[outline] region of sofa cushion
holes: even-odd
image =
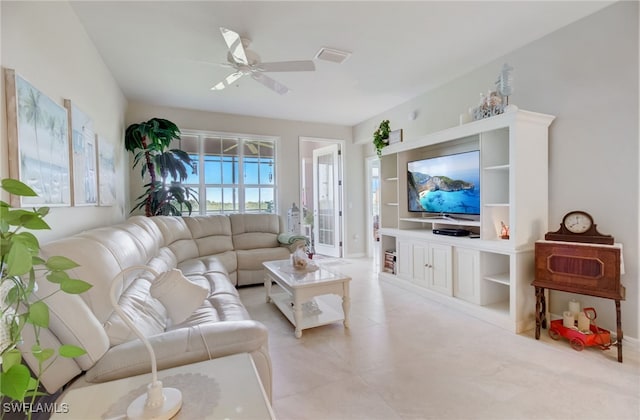
[[[238,268],[240,271],[245,270],[262,270],[263,268],[262,263],[266,261],[281,260],[290,258],[290,254],[287,248],[281,247],[274,248],[266,248],[236,251],[238,263]]]
[[[135,223],[128,219],[126,222],[113,226],[113,228],[124,231],[133,241],[137,243],[139,249],[142,251],[145,258],[147,260],[156,255],[157,255],[159,247],[162,245],[162,240],[153,234],[156,232],[151,232],[139,224]]]
[[[152,251],[153,245],[146,244],[140,240],[135,239],[134,236],[125,230],[117,228],[121,225],[117,225],[112,227],[94,229],[82,233],[76,236],[82,238],[86,238],[101,244],[115,257],[118,262],[121,269],[135,265],[144,264],[147,260],[153,256]],[[142,229],[139,229],[139,233],[146,232]],[[117,272],[112,275],[115,276]]]
[[[55,255],[64,256],[73,260],[79,266],[67,271],[70,277],[84,280],[91,284],[92,288],[76,297],[84,301],[91,313],[102,323],[111,314],[112,309],[108,302],[103,296],[107,296],[111,280],[121,269],[116,259],[108,249],[101,244],[88,238],[81,238],[77,236],[51,242],[41,247],[40,256],[45,259]],[[39,288],[35,294],[40,294],[40,290],[51,288],[50,282],[39,278]],[[60,288],[56,285],[56,289]]]
[[[183,218],[190,231],[193,238],[198,248],[199,255],[202,256],[218,254],[233,250],[233,243],[231,237],[231,225],[229,217],[224,215],[210,215],[208,216],[196,216]]]
[[[157,225],[152,218],[144,216],[139,215],[130,217],[127,221],[133,224],[135,224],[143,228],[157,245],[159,247],[164,245],[164,239],[162,233]]]
[[[245,307],[238,296],[234,296],[226,293],[219,293],[209,297],[208,300],[220,318],[220,321],[234,321],[249,320],[251,319]]]
[[[86,354],[80,357],[73,359],[82,370],[88,369],[98,361],[107,351],[110,345],[108,336],[104,330],[102,322],[98,319],[85,300],[79,295],[71,295],[59,292],[59,285],[39,278],[38,289],[33,292],[34,298],[45,299],[49,310],[49,329],[61,343],[79,346],[85,350]],[[74,371],[69,371],[65,382],[75,377]],[[56,254],[41,254],[44,258],[53,255],[65,255],[61,252]],[[75,278],[80,278],[73,275],[73,270],[68,270],[69,274]],[[48,391],[51,383],[48,378],[46,384]],[[31,365],[31,369],[37,369],[37,364]],[[54,363],[58,360],[63,358],[55,358]],[[57,382],[57,377],[51,380]],[[55,248],[55,241],[51,243]],[[23,330],[31,330],[30,327]],[[48,342],[43,341],[43,345]]]
[[[165,272],[177,267],[177,259],[174,253],[167,247],[163,247],[158,251],[158,255],[152,258],[148,261],[146,265],[158,273]],[[152,275],[149,273],[150,277]]]
[[[171,249],[175,255],[178,263],[189,259],[198,257],[199,254],[197,246],[186,223],[182,217],[166,216],[155,216],[151,218],[157,225],[164,239],[164,245]]]
[[[280,231],[280,223],[279,216],[274,214],[232,214],[230,216],[234,249],[237,250],[278,247],[279,243],[277,238]]]
[[[211,285],[211,291],[209,295],[210,296],[221,294],[227,294],[239,297],[238,291],[226,275],[219,273],[208,273],[204,275],[204,276]]]
[[[204,274],[210,272],[219,272],[225,274],[229,273],[222,260],[229,260],[228,265],[232,267],[235,272],[235,254],[234,252],[227,253],[191,259],[182,262],[177,266],[185,275],[198,274]]]
[[[149,295],[150,284],[146,279],[138,278],[131,283],[120,296],[118,303],[122,310],[130,319],[144,336],[150,336],[161,333],[166,329],[168,315],[167,310],[161,302]],[[104,324],[104,328],[109,338],[111,346],[117,345],[138,338],[135,334],[121,318],[118,314],[114,311]]]
[[[203,324],[223,322],[224,321],[239,321],[251,319],[243,304],[241,302],[239,297],[229,294],[221,293],[210,297],[185,320],[179,324],[167,326],[167,331],[170,331],[183,328],[196,327]]]

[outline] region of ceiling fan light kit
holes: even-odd
[[[228,49],[227,59],[230,66],[236,70],[229,75],[222,81],[214,85],[210,90],[222,90],[231,85],[244,76],[250,76],[259,83],[281,95],[286,94],[290,89],[263,73],[270,72],[282,72],[315,71],[315,65],[313,61],[309,60],[302,60],[266,63],[262,63],[259,55],[248,48],[250,40],[246,38],[242,38],[239,34],[227,28],[221,27],[220,30]]]

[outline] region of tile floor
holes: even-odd
[[[327,260],[327,264],[351,277],[351,329],[345,329],[341,323],[305,330],[301,339],[295,339],[292,326],[273,304],[266,304],[263,286],[240,288],[240,294],[252,317],[266,324],[270,333],[270,351],[273,367],[273,408],[279,420],[403,419],[640,419],[640,358],[638,352],[628,346],[624,350],[624,364],[617,363],[615,348],[604,352],[593,347],[578,353],[565,341],[552,341],[544,330],[540,341],[534,340],[533,331],[517,335],[388,283],[378,281],[376,262],[369,259]]]

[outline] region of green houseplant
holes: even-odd
[[[389,120],[383,120],[379,126],[373,134],[373,144],[376,150],[378,157],[381,157],[383,148],[388,145],[390,129],[390,124]]]
[[[191,159],[187,153],[179,149],[169,149],[172,141],[180,138],[180,131],[176,124],[165,119],[153,118],[148,121],[130,125],[125,131],[125,149],[135,154],[133,166],[141,165],[141,176],[144,180],[145,174],[149,174],[149,182],[144,185],[146,191],[137,198],[137,202],[131,211],[144,210],[146,216],[163,215],[181,215],[183,205],[191,215],[192,207],[189,199],[194,197],[192,189],[181,183],[188,177],[187,168],[194,169]]]
[[[71,294],[79,294],[93,287],[88,283],[78,279],[70,278],[66,271],[79,265],[66,257],[54,256],[45,260],[39,256],[40,247],[36,236],[26,230],[37,230],[50,229],[49,225],[43,220],[50,210],[46,207],[29,210],[12,208],[8,203],[0,200],[0,395],[1,399],[9,399],[21,402],[31,402],[24,407],[32,407],[36,397],[43,394],[39,391],[39,377],[56,355],[56,350],[42,347],[39,338],[40,329],[49,327],[49,309],[44,301],[49,295],[43,298],[37,298],[32,294],[36,288],[36,273],[41,272],[48,281],[60,286],[54,293],[63,292]],[[22,182],[12,179],[3,179],[0,184],[1,188],[7,192],[19,196],[36,196],[35,192]],[[83,355],[86,351],[76,346],[63,344],[57,351],[57,355],[71,358]],[[22,331],[28,327],[32,327],[34,331],[35,343],[30,349],[17,349],[22,341]],[[33,378],[31,372],[22,359],[23,352],[30,352],[38,362],[38,367]],[[26,414],[31,417],[30,409]]]

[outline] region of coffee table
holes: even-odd
[[[274,261],[262,262],[266,273],[265,278],[266,302],[273,302],[295,327],[295,337],[299,339],[302,335],[302,330],[341,321],[345,327],[349,328],[349,310],[350,306],[349,287],[350,277],[335,271],[327,269],[321,266],[315,271],[302,270],[294,269],[290,260],[280,260]],[[335,294],[342,297],[342,311],[328,303],[325,295]],[[281,291],[272,291],[272,282],[276,283]]]

